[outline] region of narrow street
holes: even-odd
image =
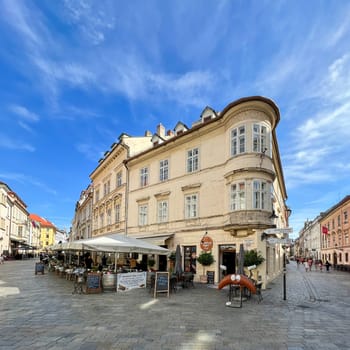
[[[285,349],[293,350],[310,349],[324,350],[348,349],[350,341],[350,274],[342,271],[321,272],[317,271],[307,272],[293,262],[287,265],[287,300],[283,301],[282,276],[269,285],[263,292],[263,300],[258,304],[256,296],[243,302],[243,308],[231,308],[226,306],[228,291],[196,283],[195,288],[181,289],[170,297],[160,296],[156,299],[145,289],[132,290],[126,293],[107,292],[99,294],[72,294],[74,283],[52,273],[34,274],[35,259],[23,261],[8,261],[0,267],[0,349],[13,350],[43,349],[47,350],[70,349],[78,350],[113,349]]]

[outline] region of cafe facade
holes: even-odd
[[[279,274],[283,267],[283,245],[268,240],[266,232],[270,229],[287,228],[289,209],[286,204],[287,196],[276,134],[276,128],[280,120],[280,114],[277,106],[272,100],[258,96],[241,98],[229,104],[220,113],[209,107],[205,107],[199,118],[190,127],[179,121],[172,130],[167,130],[162,124],[158,125],[155,133],[146,132],[142,139],[123,134],[119,137],[119,143],[113,146],[100,161],[98,166],[90,176],[93,189],[93,212],[92,216],[93,236],[106,235],[112,232],[124,233],[128,236],[142,239],[174,251],[180,246],[183,269],[195,273],[195,281],[208,272],[215,282],[219,282],[225,273],[234,273],[237,268],[237,254],[242,244],[245,251],[256,250],[265,260],[255,271],[265,286]],[[196,260],[202,251],[210,251],[214,257],[214,263],[203,268]],[[156,263],[155,268],[161,271],[168,269],[172,264],[166,256],[155,256]]]

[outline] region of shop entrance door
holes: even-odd
[[[236,270],[236,250],[233,248],[226,249],[222,247],[220,249],[220,257],[221,265],[227,266],[226,267],[226,271],[224,271],[220,269],[220,281],[225,275],[230,274],[234,274]]]

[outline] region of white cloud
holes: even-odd
[[[9,108],[11,111],[24,120],[28,122],[38,122],[40,118],[39,117],[36,113],[31,112],[26,108],[22,106],[18,105],[11,105]]]
[[[48,193],[55,195],[57,195],[57,191],[46,184],[23,173],[1,173],[0,171],[0,178],[18,182],[19,183],[27,185],[29,184],[41,189]]]
[[[103,43],[105,39],[105,32],[111,31],[115,26],[114,9],[113,2],[105,1],[104,0],[103,7],[99,6],[98,2],[86,0],[82,1],[77,1],[65,0],[64,3],[68,20],[69,20],[79,27],[80,30],[84,37],[88,39],[92,44],[97,45]]]
[[[31,145],[23,142],[17,139],[12,139],[9,137],[3,134],[0,134],[0,148],[3,148],[12,150],[16,150],[34,152],[36,148]]]

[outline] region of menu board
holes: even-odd
[[[44,263],[40,262],[36,262],[38,263],[35,263],[35,274],[40,273],[44,274]]]
[[[101,274],[99,273],[88,273],[86,283],[86,293],[90,294],[93,293],[99,293],[102,291],[101,284]]]
[[[215,275],[215,271],[207,271],[207,283],[210,284],[214,284]]]
[[[154,297],[158,296],[157,295],[157,293],[167,293],[168,298],[169,296],[169,273],[167,272],[156,272],[155,283],[154,293]]]

